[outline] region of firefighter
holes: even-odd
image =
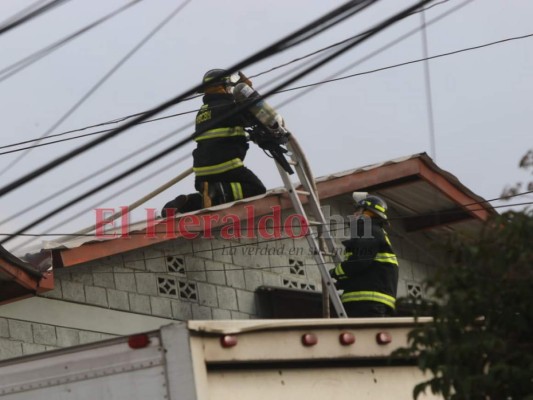
[[[399,271],[397,258],[392,248],[390,240],[384,228],[388,223],[386,202],[378,196],[368,195],[361,201],[354,192],[355,210],[355,224],[351,225],[351,238],[343,242],[346,252],[344,261],[330,271],[331,277],[335,279],[337,289],[342,290],[341,300],[346,312],[349,317],[384,317],[394,315]]]
[[[243,82],[250,86],[253,84],[240,72],[236,74],[229,74],[224,69],[214,69],[205,73],[202,86],[203,98],[203,104],[196,116],[196,132],[200,134],[195,137],[197,146],[193,153],[193,170],[195,174],[195,187],[198,192],[186,195],[180,195],[163,206],[162,216],[165,217],[169,208],[173,208],[179,213],[192,211],[265,193],[266,188],[257,176],[242,164],[248,149],[248,135],[244,130],[249,124],[243,112],[226,118],[223,117],[236,109],[237,105],[232,94],[234,87],[237,83]]]

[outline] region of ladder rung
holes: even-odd
[[[295,190],[295,193],[302,195],[309,196],[310,194],[310,192],[301,190]]]
[[[298,165],[298,162],[291,159],[288,159],[287,162],[291,165]]]
[[[319,226],[323,225],[322,222],[318,221],[310,220],[308,220],[308,224],[310,225]]]

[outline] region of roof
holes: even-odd
[[[2,304],[13,301],[33,296],[34,294],[53,289],[53,277],[51,271],[41,272],[32,265],[19,259],[0,246],[0,304]]]
[[[402,217],[403,226],[407,232],[422,230],[448,230],[452,224],[455,228],[470,228],[477,226],[495,212],[485,200],[468,189],[453,175],[439,168],[425,152],[347,171],[331,174],[316,179],[319,198],[323,201],[341,196],[350,198],[353,191],[366,191],[378,194],[383,197]],[[68,267],[175,239],[166,234],[166,220],[158,220],[152,228],[154,234],[147,238],[147,225],[143,223],[131,227],[128,237],[105,239],[88,236],[76,237],[62,243],[49,242],[46,248],[52,250],[55,267]],[[207,216],[216,216],[218,220],[225,221],[224,217],[229,215],[236,216],[242,220],[248,218],[248,206],[253,206],[256,217],[272,212],[272,207],[279,206],[283,209],[290,209],[292,206],[284,188],[277,188],[262,195],[185,214],[179,215],[173,223],[177,225],[180,219],[191,218],[190,215]],[[201,218],[197,229],[203,229],[204,218]],[[212,222],[213,228],[223,224]],[[304,205],[307,199],[301,198]],[[396,215],[389,215],[393,220]]]

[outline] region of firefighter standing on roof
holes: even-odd
[[[346,250],[346,260],[330,271],[331,277],[337,280],[336,287],[344,291],[340,297],[348,317],[384,317],[394,315],[399,271],[397,258],[392,248],[390,240],[384,228],[388,223],[386,212],[387,206],[384,200],[377,196],[368,196],[361,200],[357,200],[354,192],[354,200],[356,200],[356,225],[352,227],[351,239],[342,242]],[[362,229],[363,225],[371,223],[371,229],[366,232]]]
[[[207,72],[203,78],[203,104],[196,117],[196,132],[200,134],[195,137],[197,146],[193,153],[193,170],[195,174],[195,187],[199,192],[187,195],[180,195],[163,207],[162,214],[165,218],[167,209],[173,208],[182,213],[266,193],[266,188],[257,176],[243,164],[248,148],[248,136],[244,129],[248,124],[243,113],[224,118],[237,107],[232,94],[232,90],[237,83],[244,82],[251,87],[251,83],[242,73],[234,74],[228,74],[226,70],[215,69]]]

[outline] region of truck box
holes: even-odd
[[[389,318],[385,319],[311,319],[301,320],[191,321],[166,325],[155,331],[6,360],[0,363],[0,400],[38,399],[43,400],[88,400],[101,399],[124,400],[201,400],[249,399],[260,400],[289,399],[323,400],[346,399],[354,400],[373,399],[412,399],[413,386],[425,379],[413,360],[390,360],[389,355],[393,350],[406,345],[407,334],[414,325],[413,318]],[[424,399],[438,398],[428,393]]]

